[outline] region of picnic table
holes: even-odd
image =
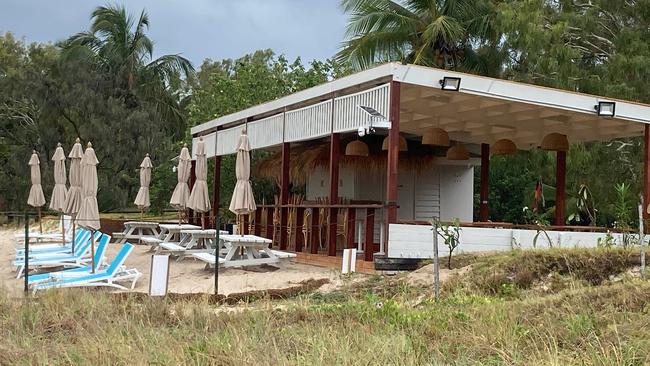
[[[142,238],[141,242],[151,246],[150,251],[156,250],[158,246],[162,243],[175,243],[177,244],[181,242],[185,235],[180,232],[184,230],[200,229],[200,227],[195,225],[187,224],[159,224],[160,231],[158,237],[150,237]]]
[[[212,248],[218,248],[215,242],[216,230],[212,229],[203,230],[201,229],[187,229],[183,230],[180,230],[181,240],[179,243],[167,242],[161,242],[158,246],[156,252],[166,251],[173,255],[178,256],[178,261],[179,261],[189,254],[203,252],[208,252],[212,250]],[[225,235],[229,233],[226,231],[220,230],[220,235]]]
[[[137,240],[139,241],[143,238],[147,237],[154,238],[159,236],[158,228],[159,224],[155,222],[148,222],[130,221],[124,223],[124,231],[119,233],[113,233],[113,238],[118,240],[115,242],[119,244],[124,244],[128,240]]]
[[[219,263],[224,267],[234,267],[266,264],[277,263],[280,259],[270,247],[272,240],[254,235],[224,235],[220,237],[225,247],[226,251],[223,263]]]

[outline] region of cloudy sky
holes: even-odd
[[[258,49],[270,48],[285,55],[291,60],[300,55],[304,61],[331,57],[336,51],[343,37],[346,18],[338,6],[339,0],[119,0],[131,13],[138,14],[144,7],[150,16],[149,36],[155,41],[155,54],[181,53],[198,66],[206,58],[216,59],[235,58]],[[92,9],[107,2],[96,0],[2,0],[2,8],[0,12],[0,33],[10,31],[29,42],[53,42],[88,28]]]

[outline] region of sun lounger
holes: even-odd
[[[127,290],[127,288],[115,282],[132,281],[131,286],[131,290],[135,287],[137,280],[143,275],[136,269],[124,269],[123,264],[128,256],[134,248],[132,244],[126,243],[121,249],[113,260],[104,271],[86,275],[63,278],[52,278],[51,281],[39,283],[32,286],[34,292],[51,288],[72,287],[112,287],[124,290]]]
[[[33,285],[31,284],[47,281],[54,277],[77,276],[83,275],[92,271],[92,264],[87,265],[55,272],[50,272],[28,275],[28,284]],[[98,242],[98,244],[95,253],[95,270],[100,271],[105,269],[105,256],[107,248],[111,238],[109,235],[102,235]]]
[[[70,254],[72,251],[72,243],[70,242],[62,245],[60,244],[45,244],[37,246],[32,247],[31,245],[29,249],[30,257],[36,256],[40,256],[58,253],[66,254]],[[83,230],[83,232],[77,233],[75,242],[76,246],[90,239],[91,232]],[[24,258],[25,250],[24,252],[24,246],[16,249],[16,260]],[[101,232],[96,232],[95,235],[97,241],[101,236]]]
[[[65,238],[63,238],[60,225],[57,232],[42,233],[35,231],[29,233],[30,240],[39,241],[56,241],[71,240],[72,232],[72,222],[71,217],[66,215],[64,218]],[[14,234],[14,241],[24,241],[25,237],[24,232]]]
[[[88,240],[75,248],[75,253],[69,254],[58,254],[39,256],[32,258],[30,257],[29,263],[30,269],[34,268],[59,266],[76,267],[85,266],[89,260],[89,254],[91,247],[91,241]],[[17,278],[20,278],[24,274],[25,266],[24,258],[13,261],[13,265],[17,268]]]

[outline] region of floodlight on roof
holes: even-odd
[[[615,102],[602,101],[598,101],[598,105],[594,106],[594,108],[597,112],[598,116],[610,117],[614,117],[615,115]]]
[[[461,79],[460,77],[443,77],[439,82],[441,86],[442,90],[455,91],[459,91],[460,87]]]

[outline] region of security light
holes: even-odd
[[[443,77],[439,82],[441,86],[442,90],[454,91],[458,91],[460,87],[461,79],[462,78],[456,77]]]
[[[615,102],[598,101],[598,105],[594,107],[597,112],[598,116],[610,117],[614,117],[615,115]]]

